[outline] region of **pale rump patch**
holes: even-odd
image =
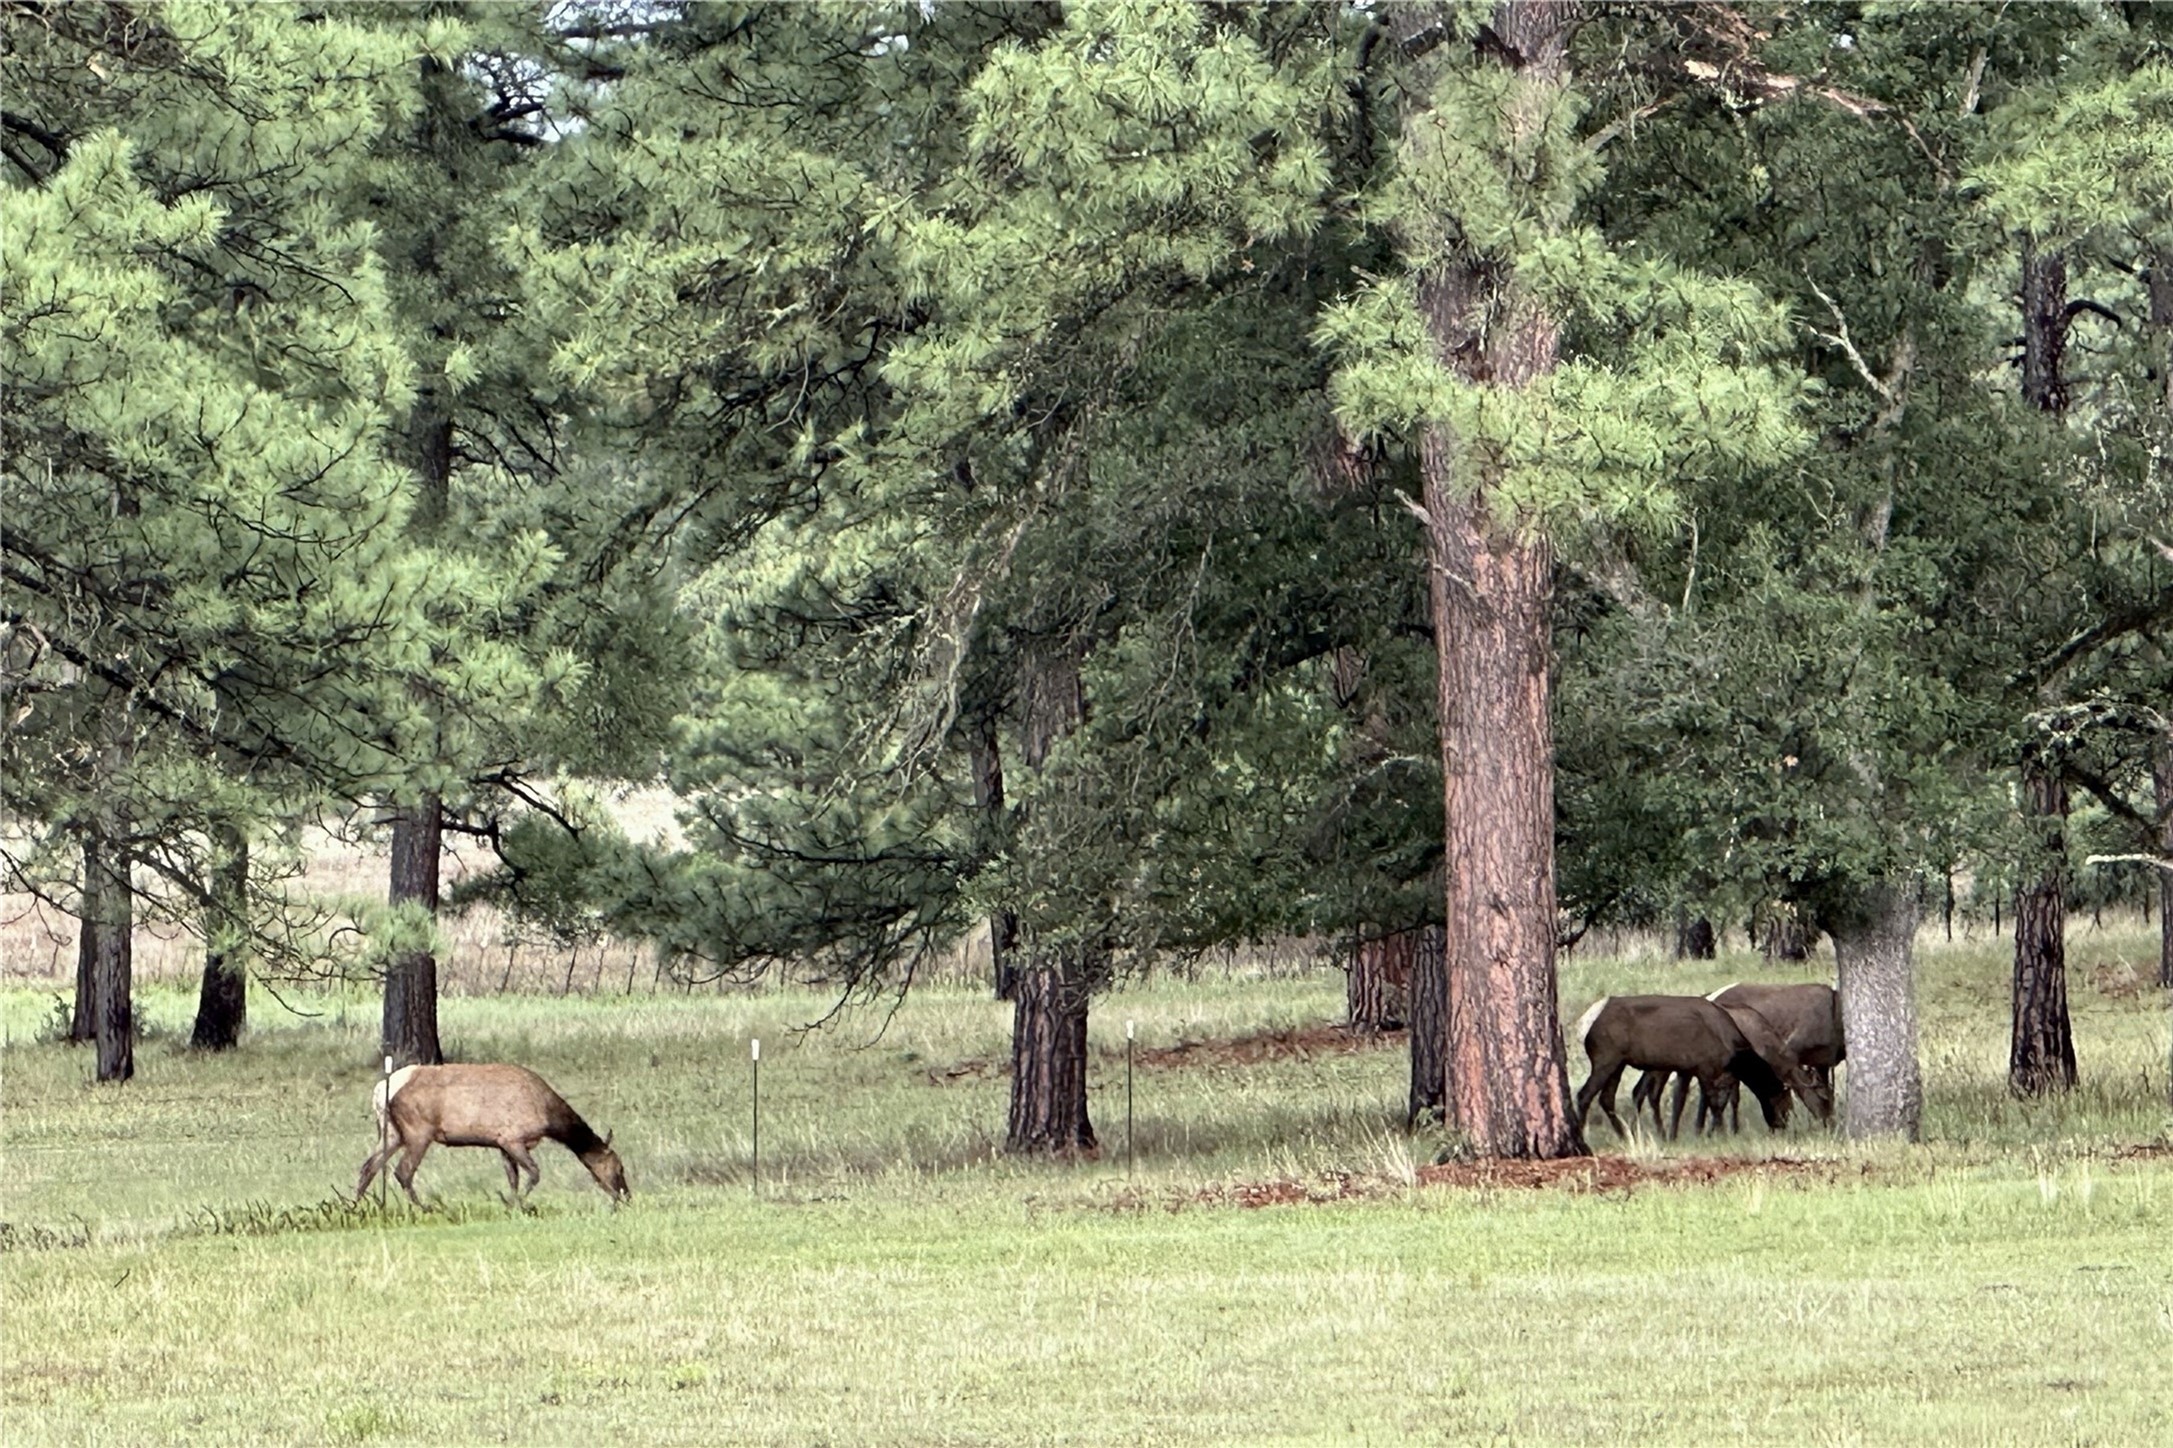
[[[1741,983],[1735,982],[1722,987],[1704,996],[1707,1001],[1718,1003],[1720,997],[1728,991],[1736,988]]]
[[[1603,996],[1593,1004],[1580,1018],[1575,1028],[1574,1038],[1579,1044],[1583,1043],[1597,1017],[1612,998]]]
[[[389,1099],[400,1092],[412,1079],[419,1068],[413,1064],[399,1069],[388,1078],[381,1078],[373,1087],[372,1099],[381,1134],[389,1133]]]

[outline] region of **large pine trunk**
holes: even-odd
[[[1013,1152],[1077,1153],[1095,1149],[1096,1139],[1088,1114],[1087,1037],[1089,991],[1085,972],[1062,960],[1057,963],[1036,962],[1020,969],[1015,977],[1012,1083],[1006,1145]]]
[[[1434,603],[1439,639],[1439,698],[1444,769],[1447,879],[1444,1092],[1451,1124],[1479,1156],[1549,1158],[1586,1153],[1573,1113],[1557,1002],[1553,779],[1550,703],[1552,551],[1542,540],[1516,538],[1490,526],[1471,502],[1454,497],[1429,471]]]
[[[1407,1126],[1444,1115],[1446,1107],[1446,990],[1445,936],[1441,927],[1433,926],[1423,931],[1409,981],[1410,1083],[1407,1116]]]
[[[430,949],[399,952],[387,965],[383,1011],[382,1050],[399,1065],[443,1063],[437,1020],[437,963]],[[441,833],[440,800],[434,795],[425,795],[415,807],[398,811],[393,821],[390,874],[391,904],[413,903],[434,917],[438,910],[440,891]]]
[[[86,843],[86,877],[96,880],[95,906],[84,922],[91,939],[91,1030],[96,1052],[96,1080],[103,1082],[125,1081],[133,1077],[132,950],[133,902],[127,849],[116,836],[100,833]]]
[[[1363,936],[1354,944],[1346,972],[1347,1025],[1355,1031],[1370,1033],[1401,1028],[1406,1022],[1409,982],[1420,947],[1421,930],[1411,929]]]
[[[1557,1005],[1550,609],[1553,593],[1554,551],[1534,519],[1498,511],[1501,461],[1436,423],[1425,428],[1421,450],[1430,588],[1437,643],[1447,871],[1444,1095],[1450,1124],[1481,1157],[1547,1158],[1586,1154],[1573,1112]],[[1475,385],[1512,390],[1528,387],[1555,369],[1560,331],[1541,303],[1498,263],[1445,253],[1419,281],[1418,304],[1436,360]],[[1504,0],[1493,9],[1488,55],[1517,74],[1503,113],[1506,145],[1520,146],[1568,82],[1567,45],[1575,8],[1545,0]]]
[[[1864,888],[1852,906],[1826,923],[1835,948],[1848,1068],[1845,1131],[1853,1139],[1895,1135],[1914,1141],[1921,1135],[1922,1087],[1917,1052],[1917,1017],[1913,943],[1922,908],[1920,884],[1913,879],[1879,881]]]
[[[191,1044],[195,1049],[217,1051],[235,1048],[246,1025],[246,970],[248,845],[245,834],[229,825],[216,830],[218,854],[212,866],[209,910],[206,925],[206,956]]]
[[[2038,833],[2036,858],[2022,864],[2024,882],[2016,894],[2012,997],[2013,1018],[2008,1085],[2018,1095],[2039,1095],[2073,1088],[2077,1071],[2070,1018],[2064,950],[2065,894],[2067,871],[2065,824],[2069,808],[2068,789],[2048,762],[2033,759],[2025,764],[2022,780],[2023,809]]]

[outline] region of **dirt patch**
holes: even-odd
[[[1402,1031],[1360,1032],[1342,1024],[1324,1024],[1258,1032],[1234,1038],[1183,1040],[1169,1046],[1135,1049],[1134,1062],[1143,1069],[1252,1064],[1364,1053],[1403,1045],[1407,1035]],[[996,1058],[974,1058],[926,1071],[930,1084],[947,1085],[1010,1075],[1010,1062]],[[1104,1046],[1095,1052],[1102,1061],[1122,1060],[1123,1048]]]
[[[1551,1161],[1486,1161],[1428,1166],[1417,1172],[1417,1186],[1464,1190],[1553,1188],[1577,1192],[1629,1192],[1651,1186],[1710,1185],[1735,1176],[1833,1179],[1844,1165],[1833,1161],[1786,1158],[1680,1157],[1643,1161],[1621,1156],[1595,1156]],[[1173,1212],[1192,1207],[1233,1206],[1244,1209],[1324,1203],[1382,1197],[1407,1189],[1411,1183],[1376,1174],[1330,1173],[1311,1180],[1284,1179],[1218,1185],[1160,1196],[1127,1190],[1110,1204],[1117,1210],[1143,1210],[1156,1207]]]
[[[1629,1191],[1649,1185],[1709,1185],[1737,1175],[1833,1177],[1836,1162],[1790,1158],[1714,1157],[1667,1157],[1644,1160],[1623,1156],[1597,1155],[1591,1157],[1541,1161],[1484,1161],[1442,1164],[1419,1169],[1420,1185],[1465,1188],[1521,1187],[1526,1188],[1559,1187],[1576,1191]]]

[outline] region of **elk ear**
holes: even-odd
[[[606,1135],[603,1142],[604,1147],[608,1149],[611,1146],[614,1133],[613,1131],[607,1131]]]

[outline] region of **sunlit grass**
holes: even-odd
[[[1214,970],[1146,983],[1097,1003],[1091,1030],[1098,1159],[1052,1164],[1002,1154],[1010,1009],[955,981],[803,1031],[834,1003],[816,990],[446,999],[445,1041],[460,1058],[522,1060],[550,1078],[625,1154],[637,1197],[617,1213],[565,1152],[546,1146],[532,1214],[510,1211],[493,1154],[439,1149],[417,1179],[437,1211],[341,1202],[370,1143],[377,1001],[359,991],[298,997],[305,1019],[258,998],[246,1049],[210,1059],[184,1049],[192,997],[181,987],[147,990],[136,1082],[90,1086],[86,1053],[34,1040],[49,1003],[36,989],[0,994],[9,1043],[0,1064],[0,1433],[9,1442],[859,1443],[1468,1442],[2152,1443],[2173,1438],[2161,1377],[2173,1346],[2173,1171],[2167,1146],[2165,1001],[2119,976],[2151,943],[2134,927],[2075,935],[2071,949],[2083,1087],[2066,1100],[2019,1104],[2005,1094],[2005,942],[1925,943],[1923,992],[1928,1143],[1855,1148],[1809,1129],[1676,1144],[1594,1130],[1594,1147],[1644,1160],[1717,1153],[1813,1163],[1632,1192],[1414,1186],[1441,1143],[1402,1130],[1408,1063],[1399,1043],[1251,1061],[1166,1048],[1319,1026],[1341,1015],[1340,977]],[[1609,990],[1701,990],[1774,971],[1749,956],[1691,965],[1647,955],[1564,962],[1564,1016]],[[1364,1185],[1347,1200],[1241,1210],[1229,1183],[1334,1178]],[[761,1036],[761,1180],[753,1179],[750,1038]],[[1137,1023],[1133,1132],[1124,1116],[1125,1021]]]

